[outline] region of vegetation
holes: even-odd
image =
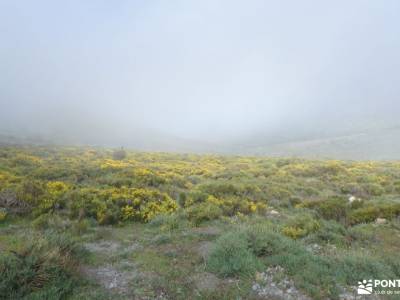
[[[20,299],[28,296],[33,299],[54,299],[63,298],[68,294],[72,292],[73,286],[77,281],[75,274],[79,255],[82,255],[82,251],[76,243],[68,236],[61,233],[49,232],[42,234],[33,233],[31,237],[26,241],[21,242],[23,246],[17,251],[10,251],[5,253],[0,256],[0,270],[1,274],[0,289],[1,298],[6,299]]]
[[[259,279],[259,273],[278,265],[301,293],[315,299],[337,299],[344,293],[353,291],[359,280],[373,278],[397,279],[400,275],[400,242],[392,237],[400,235],[400,163],[315,160],[183,154],[145,153],[120,150],[90,148],[21,146],[0,148],[0,299],[101,299],[118,298],[225,299],[239,298],[250,299],[261,297],[252,287]]]

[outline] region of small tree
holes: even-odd
[[[113,153],[113,159],[116,160],[121,160],[125,159],[127,154],[126,155],[126,151],[123,148],[122,146],[121,149],[115,150]]]

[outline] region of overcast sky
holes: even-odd
[[[88,134],[107,128],[111,131],[132,132],[149,129],[174,136],[204,140],[216,140],[222,137],[235,137],[263,131],[275,132],[281,128],[313,126],[348,119],[377,121],[393,119],[400,113],[400,0],[323,1],[256,1],[211,0],[175,1],[99,1],[82,1],[0,0],[0,130],[11,130],[77,134],[84,131]]]

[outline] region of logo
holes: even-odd
[[[357,294],[362,295],[368,295],[372,294],[373,290],[373,281],[371,280],[362,280],[364,281],[359,281],[358,284]]]
[[[374,293],[374,294],[381,295],[400,295],[400,279],[376,279],[374,280],[370,279],[368,280],[363,280],[358,282],[357,293],[359,295],[370,295]]]

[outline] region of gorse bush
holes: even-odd
[[[305,236],[309,234],[317,231],[320,227],[320,223],[313,217],[309,215],[305,214],[303,215],[299,215],[291,218],[282,229],[282,233],[285,235],[294,239],[297,239]]]
[[[60,209],[64,207],[66,199],[64,197],[69,189],[68,185],[63,182],[59,181],[50,181],[43,183],[36,181],[26,180],[28,181],[24,181],[17,191],[18,198],[22,199],[34,207],[34,211],[35,215],[43,214],[55,209]]]
[[[159,214],[174,213],[179,206],[187,208],[195,222],[206,221],[214,216],[233,216],[239,214],[263,214],[267,206],[290,208],[301,206],[317,211],[319,217],[346,223],[349,213],[353,215],[350,223],[370,221],[372,217],[361,218],[362,211],[352,214],[354,209],[361,209],[362,203],[358,208],[345,202],[349,194],[366,198],[369,202],[379,196],[398,195],[398,183],[400,176],[400,165],[393,163],[323,161],[310,161],[298,159],[279,159],[186,155],[158,153],[144,153],[83,148],[51,148],[39,147],[13,148],[3,149],[0,159],[0,193],[6,192],[16,195],[14,202],[24,203],[33,210],[35,216],[68,209],[72,218],[78,218],[82,211],[84,216],[97,219],[100,224],[110,224],[127,221],[138,221],[147,222]],[[216,213],[209,218],[200,212],[201,208],[210,213],[210,207],[217,207]],[[292,236],[302,235],[300,228],[291,228]]]
[[[0,209],[0,222],[3,222],[5,219],[6,221],[7,213],[5,209]]]
[[[79,191],[75,191],[68,195],[72,200],[70,206],[72,216],[77,217],[82,210],[86,216],[96,218],[100,224],[112,224],[120,221],[133,220],[147,222],[159,214],[172,213],[178,208],[177,202],[167,195],[156,190],[137,188],[122,188],[118,189],[115,188],[111,189],[98,190],[94,189],[83,189]]]

